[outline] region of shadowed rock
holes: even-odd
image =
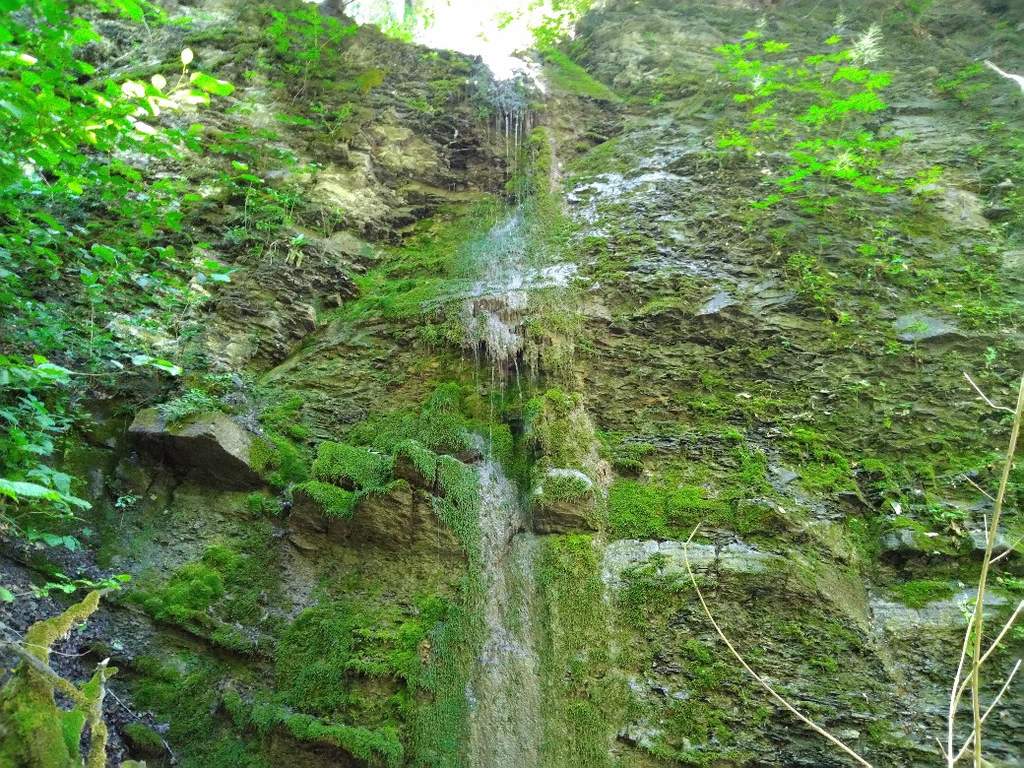
[[[250,453],[253,435],[235,422],[226,414],[214,411],[197,414],[177,423],[169,423],[155,407],[138,412],[129,429],[129,435],[136,444],[151,455],[175,467],[187,470],[191,475],[208,482],[215,482],[222,487],[245,488],[259,485],[263,482],[251,465]]]

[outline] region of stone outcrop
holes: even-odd
[[[323,507],[311,495],[300,488],[295,491],[289,521],[289,540],[302,551],[316,551],[328,544],[365,545],[408,552],[416,550],[454,558],[462,555],[459,544],[450,530],[438,518],[433,509],[432,495],[421,488],[415,488],[403,481],[397,481],[387,491],[366,493],[359,499],[350,518],[327,516]]]
[[[254,435],[239,425],[226,414],[214,411],[193,415],[177,423],[169,423],[155,407],[138,412],[128,431],[130,438],[144,451],[198,479],[228,488],[253,487],[261,485],[261,479],[251,464],[251,449]]]

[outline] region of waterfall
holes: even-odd
[[[521,532],[525,522],[517,488],[507,477],[499,463],[488,457],[479,466],[481,552],[485,588],[484,611],[485,638],[477,661],[476,673],[467,694],[471,713],[470,765],[474,768],[536,768],[540,763],[539,745],[541,741],[539,663],[534,640],[531,609],[534,589],[533,564],[536,539],[532,534]]]
[[[539,662],[533,632],[534,559],[536,540],[529,529],[518,489],[480,437],[478,448],[485,458],[477,466],[480,501],[479,524],[482,573],[484,637],[474,675],[466,693],[470,707],[470,765],[474,768],[538,768],[541,742]],[[544,283],[546,272],[527,266],[527,240],[522,209],[516,209],[495,225],[475,247],[473,255],[478,278],[463,306],[465,346],[472,349],[478,360],[486,359],[490,367],[491,385],[503,388],[511,373],[517,375],[525,341],[525,314],[529,290]]]
[[[542,267],[530,264],[527,252],[528,237],[523,209],[519,205],[502,221],[493,226],[481,243],[477,244],[474,259],[478,266],[479,276],[463,305],[464,346],[473,350],[478,359],[483,356],[491,362],[491,382],[503,387],[510,374],[518,378],[526,342],[526,313],[530,292],[544,288],[567,285],[576,274],[576,265],[568,263],[555,264]]]

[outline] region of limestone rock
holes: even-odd
[[[226,414],[215,411],[203,412],[190,417],[179,423],[168,423],[155,407],[138,412],[129,429],[129,435],[140,447],[173,466],[185,469],[195,476],[223,487],[252,487],[261,484],[261,478],[252,467],[250,455],[253,435],[235,422]]]

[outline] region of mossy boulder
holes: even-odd
[[[536,487],[531,498],[534,531],[541,534],[584,532],[598,530],[596,495],[593,481],[584,473],[578,470],[553,468],[545,473]]]
[[[415,488],[403,480],[397,480],[384,488],[357,495],[339,488],[338,492],[352,495],[348,515],[332,514],[331,505],[322,493],[306,484],[298,487],[294,493],[292,513],[289,517],[290,541],[301,550],[315,551],[331,544],[366,544],[387,549],[431,551],[452,556],[460,556],[461,550],[453,534],[440,520],[434,512],[433,496],[421,488]]]
[[[248,488],[262,484],[261,478],[252,466],[251,455],[254,435],[239,425],[226,414],[214,410],[196,414],[180,422],[172,423],[162,416],[158,408],[148,408],[138,413],[129,428],[129,435],[140,448],[162,461],[185,471],[192,477],[229,488]]]

